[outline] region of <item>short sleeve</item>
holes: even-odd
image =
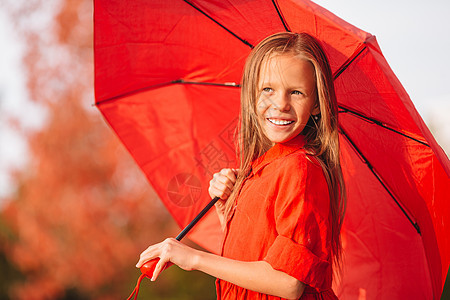
[[[264,259],[275,269],[286,273],[319,291],[323,289],[331,278],[331,265],[328,260],[329,254],[327,250],[328,216],[329,203],[327,186],[321,170],[317,170],[317,166],[308,161],[305,155],[287,159],[279,178],[277,178],[278,194],[274,202],[274,219],[277,236],[268,251]]]

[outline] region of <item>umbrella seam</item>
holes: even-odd
[[[283,14],[282,13],[277,1],[276,0],[272,0],[272,2],[282,23],[282,24],[286,31],[291,32],[291,30],[286,22]]]
[[[389,195],[394,201],[411,224],[416,230],[419,235],[421,235],[421,231],[419,226],[417,222],[413,221],[411,213],[407,212],[405,207],[400,203],[394,195],[392,191],[386,185],[381,177],[373,166],[356,145],[340,125],[340,131],[350,144],[360,158],[363,163],[368,167],[371,172],[386,191]]]
[[[209,19],[221,27],[236,38],[251,48],[255,47],[247,41],[240,37],[229,29],[219,22],[195,5],[189,1],[187,0],[183,0],[184,2],[188,4],[199,12],[201,13]]]
[[[356,49],[354,53],[349,57],[333,75],[333,79],[334,81],[351,65],[364,51],[368,49],[366,44],[364,43],[357,48]]]
[[[415,141],[425,146],[430,147],[426,142],[420,140],[400,131],[393,128],[393,127],[373,118],[368,117],[362,114],[347,108],[340,105],[339,104],[339,108],[343,110],[339,112],[347,113],[348,112],[369,122],[377,125],[391,131],[410,139]],[[363,52],[368,49],[366,42],[357,47],[353,54],[349,57],[333,75],[333,80],[335,80],[359,57],[360,57]]]
[[[203,82],[185,81],[182,79],[172,80],[174,81],[165,82],[146,87],[133,91],[124,93],[113,97],[98,101],[97,101],[92,105],[96,106],[107,103],[108,102],[116,101],[129,96],[150,90],[152,89],[170,85],[175,84],[190,84],[215,86],[228,87],[235,87],[240,88],[240,84],[239,84],[232,82],[217,83],[209,82]]]
[[[413,134],[408,132],[408,134],[400,131],[401,130],[395,129],[391,126],[384,123],[376,119],[367,116],[363,114],[350,109],[345,107],[341,105],[338,105],[339,109],[342,109],[338,112],[341,113],[349,113],[358,117],[369,123],[370,123],[374,124],[391,131],[398,134],[415,141],[425,146],[430,147],[430,145],[425,142],[418,139],[412,136]]]

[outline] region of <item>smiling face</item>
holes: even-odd
[[[295,56],[291,54],[273,54],[262,64],[258,86],[258,91],[259,95],[257,99],[256,108],[259,122],[264,133],[269,140],[273,143],[283,143],[290,140],[302,132],[311,115],[319,114],[319,108],[316,104],[316,84],[314,74],[314,68],[312,64],[306,60]]]

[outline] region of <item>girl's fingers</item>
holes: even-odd
[[[155,281],[163,269],[167,262],[167,261],[164,260],[160,258],[155,268],[152,276],[151,281]]]
[[[210,185],[208,189],[209,195],[212,197],[210,198],[218,197],[222,199],[226,199],[227,197],[228,192],[229,188],[223,184],[221,183],[214,182],[210,182]]]
[[[161,250],[160,252],[161,244],[163,243],[160,243],[150,246],[145,250],[141,253],[140,258],[137,264],[136,265],[137,268],[139,268],[147,262],[151,260],[160,256]]]
[[[236,180],[236,175],[238,170],[234,169],[223,169],[219,172],[214,174],[212,179],[210,182],[209,193],[212,198],[216,196],[224,200],[228,198],[232,191],[234,187]]]
[[[237,174],[235,170],[237,169],[222,169],[220,172],[220,174],[227,178],[233,185],[236,181]]]
[[[151,281],[154,281],[167,266],[174,264],[185,270],[192,270],[193,262],[195,261],[196,255],[195,257],[196,250],[189,247],[172,238],[169,238],[160,243],[149,247],[144,251],[143,251],[139,260],[136,266],[139,268],[143,266],[147,262],[156,258],[160,258],[153,263],[157,263],[154,268],[149,267],[145,270],[146,274],[150,273],[150,270],[153,270]]]
[[[215,206],[221,209],[223,209],[225,206],[226,201],[224,200],[219,199],[215,204]]]
[[[146,251],[148,250],[144,251],[141,255],[139,260],[136,265],[137,268],[139,268],[147,262],[153,258],[152,256],[147,254]]]
[[[215,181],[225,183],[231,183],[233,186],[236,181],[236,175],[235,171],[232,170],[234,169],[223,169],[219,172],[214,174],[212,180]]]
[[[209,191],[211,196],[217,196],[222,199],[225,199],[230,195],[231,191],[230,187],[223,183],[217,182],[212,185],[210,185]]]
[[[212,185],[217,187],[218,188],[222,188],[226,187],[229,188],[234,186],[234,182],[233,184],[228,178],[222,176],[218,176],[220,177],[215,178],[211,181]]]

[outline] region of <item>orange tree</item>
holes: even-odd
[[[92,2],[87,0],[61,0],[54,11],[49,10],[44,1],[23,2],[22,6],[11,5],[11,12],[18,31],[27,44],[24,62],[27,73],[27,85],[31,98],[46,109],[46,120],[41,129],[27,135],[31,156],[26,166],[15,174],[17,188],[0,213],[1,248],[14,274],[21,273],[21,279],[16,275],[9,278],[5,293],[14,299],[122,299],[131,291],[139,273],[134,267],[140,252],[149,244],[176,234],[178,230],[137,167],[101,118],[99,112],[90,105],[93,101]],[[154,284],[143,283],[141,298],[158,299],[214,299],[214,287],[211,278],[196,272],[187,273],[173,266]],[[39,14],[50,14],[50,20],[44,29],[31,23],[39,19]]]

